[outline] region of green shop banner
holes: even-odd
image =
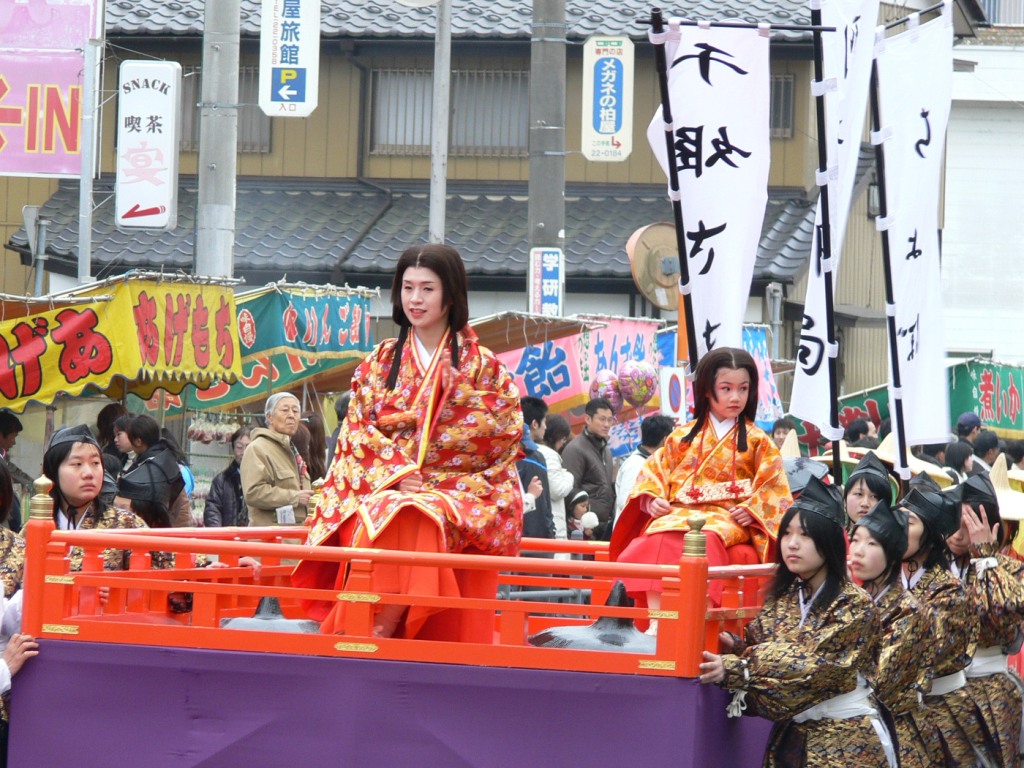
[[[175,412],[184,407],[217,410],[236,408],[252,401],[264,399],[272,392],[294,389],[353,360],[362,358],[373,346],[370,321],[370,301],[375,292],[363,289],[338,288],[331,286],[301,286],[277,284],[235,295],[242,374],[235,384],[218,383],[204,390],[189,388],[179,396],[157,395],[146,403],[149,408]]]

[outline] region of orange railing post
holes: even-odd
[[[53,501],[49,494],[52,483],[47,477],[39,477],[34,483],[36,492],[30,502],[30,516],[24,527],[24,536],[26,543],[26,551],[23,582],[24,595],[23,616],[23,631],[33,636],[37,636],[42,632],[43,618],[43,601],[44,595],[46,550],[50,535],[55,528],[53,517]]]
[[[694,515],[687,520],[690,528],[684,539],[684,549],[679,565],[679,605],[677,623],[678,672],[683,676],[698,677],[705,639],[705,622],[708,588],[708,563],[706,557],[706,539],[701,530],[706,522],[702,516]]]

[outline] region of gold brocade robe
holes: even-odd
[[[5,527],[0,527],[0,579],[3,583],[4,596],[9,599],[22,587],[25,557],[25,541],[20,535]]]
[[[731,691],[746,690],[747,712],[776,721],[764,760],[764,766],[819,768],[838,766],[884,767],[888,765],[880,739],[868,717],[810,720],[797,724],[790,719],[809,708],[857,688],[858,675],[869,680],[874,674],[882,631],[874,604],[864,591],[847,581],[832,604],[821,613],[812,609],[802,627],[797,583],[781,598],[768,598],[756,618],[746,627],[743,655],[724,655],[725,678],[720,685]],[[749,678],[744,677],[742,660],[746,662]]]
[[[782,458],[772,439],[750,421],[746,423],[747,451],[736,450],[738,424],[721,439],[717,438],[711,419],[690,443],[683,440],[692,427],[691,423],[674,431],[663,446],[646,461],[640,471],[613,535],[611,550],[613,560],[636,535],[689,530],[687,519],[697,511],[706,518],[705,531],[717,532],[726,548],[745,543],[753,544],[761,562],[767,562],[777,536],[779,522],[792,502]],[[674,509],[667,515],[651,519],[641,508],[641,501],[649,497],[667,499]],[[754,525],[744,527],[734,522],[728,512],[734,505],[748,510],[754,519]]]
[[[921,694],[925,688],[927,671],[933,665],[930,653],[933,622],[930,611],[922,605],[898,582],[889,586],[876,602],[882,627],[882,640],[877,671],[871,682],[878,697],[892,715],[896,731],[901,768],[928,768],[931,764],[931,756],[941,751],[939,733],[922,701]]]
[[[975,649],[975,635],[971,603],[963,587],[954,574],[944,568],[936,566],[928,570],[909,590],[919,603],[930,610],[934,627],[929,644],[933,665],[929,675],[930,679],[948,676],[963,671],[970,662]],[[932,766],[960,766],[974,764],[976,748],[988,754],[987,730],[979,710],[972,700],[965,686],[941,696],[925,695],[925,704],[941,734],[943,751],[932,755]]]
[[[323,544],[350,518],[357,517],[357,525],[372,542],[401,509],[412,507],[432,519],[440,529],[448,552],[472,550],[494,555],[518,555],[523,511],[516,464],[523,427],[518,391],[508,371],[490,350],[479,346],[471,335],[458,334],[459,365],[450,369],[450,347],[447,334],[431,360],[420,360],[411,334],[403,349],[396,389],[386,390],[396,339],[384,341],[364,360],[354,375],[348,415],[340,430],[335,457],[321,492],[320,501],[311,515],[308,544]],[[425,481],[420,492],[402,492],[397,487],[402,479],[418,471]],[[444,388],[444,368],[451,370],[448,386]],[[311,560],[299,567],[317,569]]]
[[[1024,621],[1024,563],[998,553],[995,566],[985,568],[980,576],[974,564],[968,565],[961,578],[966,590],[976,626],[976,649],[998,647],[1009,653],[1020,646],[1020,635]],[[1001,766],[1020,766],[1019,741],[1022,718],[1022,705],[1021,682],[1013,670],[978,678],[968,678],[967,692],[981,712],[989,732],[991,748]]]

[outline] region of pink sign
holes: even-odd
[[[0,0],[0,175],[78,177],[81,167],[81,128],[83,93],[84,50],[89,39],[101,39],[103,35],[103,0]]]

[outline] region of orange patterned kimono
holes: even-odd
[[[699,511],[707,520],[704,531],[717,533],[726,549],[741,544],[752,544],[760,561],[765,562],[771,558],[779,522],[792,501],[781,456],[771,438],[751,422],[746,424],[748,449],[744,452],[737,451],[737,424],[720,440],[709,419],[702,432],[689,443],[682,440],[692,427],[692,423],[676,430],[665,443],[643,466],[614,531],[611,546],[612,559],[616,559],[635,537],[666,533],[682,533],[688,530],[687,518]],[[641,507],[642,500],[651,497],[667,499],[674,509],[664,517],[652,518]],[[735,506],[748,510],[754,519],[754,525],[744,527],[733,521],[728,511]]]
[[[495,356],[463,332],[458,334],[459,363],[445,389],[443,371],[450,363],[450,345],[447,333],[431,360],[421,360],[412,334],[403,348],[396,389],[385,391],[396,339],[384,341],[364,360],[354,375],[347,419],[340,430],[336,454],[318,504],[310,516],[308,544],[397,548],[426,548],[438,551],[515,555],[519,552],[523,510],[515,463],[523,428],[517,388],[508,372]],[[302,561],[291,578],[297,586],[327,588],[344,584],[336,564]],[[452,594],[453,579],[433,568],[434,586],[413,585],[411,593]],[[330,603],[308,605],[312,617],[325,621],[324,631],[332,631],[337,622],[329,619]],[[425,480],[421,492],[404,492],[397,489],[402,479],[418,471]],[[418,532],[410,534],[394,522],[419,519]],[[415,634],[413,610],[406,620],[406,635]],[[407,577],[400,587],[409,587]]]

